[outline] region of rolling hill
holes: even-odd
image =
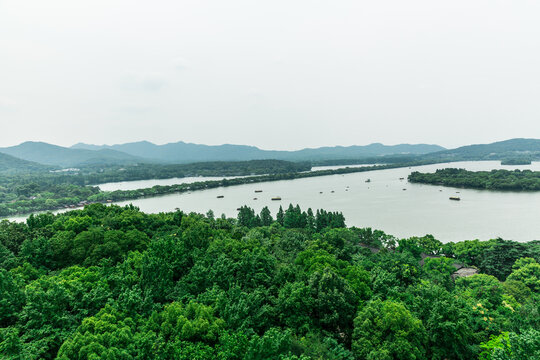
[[[0,153],[0,172],[4,173],[27,172],[40,171],[47,170],[51,169],[51,167],[33,162],[17,158],[7,154]]]
[[[540,139],[533,139],[518,138],[486,144],[479,144],[464,146],[455,149],[440,151],[422,156],[427,159],[440,160],[449,160],[453,161],[460,160],[498,160],[510,158],[517,158],[540,159]]]
[[[126,154],[115,150],[109,149],[92,150],[68,148],[41,142],[26,142],[10,147],[0,148],[0,153],[7,154],[17,158],[42,164],[63,167],[73,167],[97,164],[131,164],[145,161],[133,155]]]
[[[93,165],[129,165],[141,163],[168,164],[179,164],[216,161],[233,161],[264,160],[268,159],[294,161],[315,161],[319,162],[341,160],[346,162],[361,159],[376,159],[383,156],[403,156],[421,160],[436,161],[524,159],[540,160],[540,139],[511,139],[487,144],[478,144],[465,146],[454,149],[445,149],[438,145],[416,144],[385,145],[378,143],[362,146],[343,146],[310,148],[294,151],[263,150],[253,146],[224,144],[215,146],[180,142],[158,145],[145,141],[114,145],[92,145],[80,143],[68,148],[41,142],[25,142],[19,145],[0,149],[0,154],[4,154],[0,160],[0,170],[42,169],[39,164],[60,167],[81,167]]]

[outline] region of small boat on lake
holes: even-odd
[[[458,201],[462,200],[459,198],[461,197],[453,196],[452,196],[448,198],[451,200]]]
[[[224,195],[218,195],[217,198],[224,198]]]
[[[260,193],[263,191],[261,190],[255,190],[255,193]]]
[[[404,177],[400,177],[399,180],[404,180]]]
[[[365,180],[366,183],[370,183],[372,181],[368,178],[369,179]]]
[[[259,198],[254,197],[256,198],[253,198],[253,200],[257,200]]]
[[[277,196],[279,197],[272,197],[271,200],[276,201],[282,200],[281,199],[281,197]]]

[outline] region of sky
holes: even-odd
[[[26,141],[44,141],[65,146],[79,142],[109,144],[146,140],[159,144],[180,141],[208,144],[245,144],[267,149],[290,150],[318,146],[414,143],[436,143],[448,148],[473,143],[485,143],[517,137],[540,138],[540,1],[461,0],[445,1],[421,0],[342,0],[338,1],[296,0],[255,1],[251,0],[209,1],[205,0],[147,1],[0,0],[0,146],[10,146]]]

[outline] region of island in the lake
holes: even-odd
[[[408,177],[408,181],[412,183],[417,183],[465,188],[492,190],[532,191],[540,191],[540,171],[522,170],[511,170],[471,171],[463,169],[450,168],[436,170],[434,173],[423,173],[416,171],[411,173]]]
[[[501,165],[529,165],[533,162],[529,159],[519,158],[516,158],[512,159],[505,159],[501,160]]]

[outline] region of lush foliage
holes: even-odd
[[[247,207],[241,207],[237,219],[181,212],[146,214],[131,206],[122,207],[93,204],[81,209],[58,215],[44,214],[30,217],[25,224],[0,221],[0,359],[286,359],[290,360],[327,359],[534,359],[540,350],[540,247],[538,242],[517,243],[500,239],[443,244],[431,236],[398,239],[379,230],[346,228],[343,214],[290,206],[273,215],[265,207],[259,214]],[[452,279],[456,263],[479,267],[482,273],[471,277]]]

